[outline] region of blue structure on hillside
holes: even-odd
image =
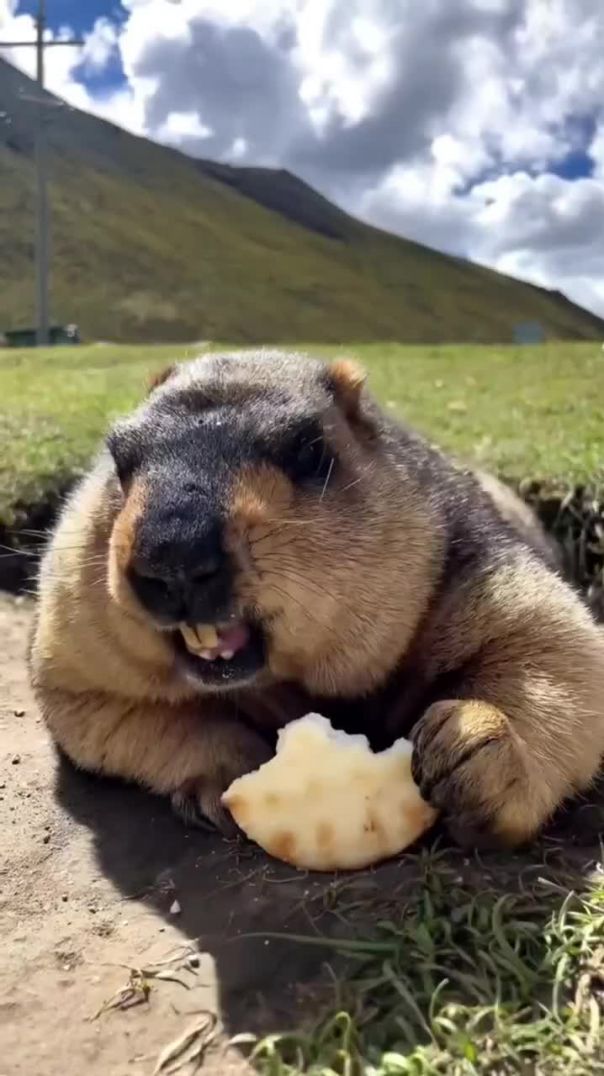
[[[545,341],[546,335],[542,325],[538,322],[527,322],[519,323],[514,326],[514,343],[519,345],[528,344],[539,344]]]

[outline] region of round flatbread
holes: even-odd
[[[362,868],[398,854],[432,825],[437,813],[422,799],[411,774],[412,744],[403,738],[381,753],[373,753],[365,736],[351,736],[333,729],[326,717],[311,713],[280,730],[275,756],[256,771],[234,781],[221,799],[245,834],[271,855],[297,867],[321,871]]]

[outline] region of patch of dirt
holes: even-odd
[[[421,871],[422,855],[408,855],[378,870],[345,879],[345,916],[339,914],[338,898],[343,879],[299,873],[270,862],[257,850],[183,828],[162,800],[125,785],[80,774],[54,752],[29,690],[24,658],[33,607],[27,599],[0,595],[0,826],[2,857],[0,864],[0,1076],[65,1076],[68,1072],[96,1076],[153,1076],[160,1053],[194,1026],[193,1051],[212,1032],[203,1056],[203,1073],[238,1076],[251,1070],[239,1050],[227,1044],[237,1032],[289,1029],[318,1011],[328,986],[323,971],[324,949],[266,938],[266,932],[313,933],[319,923],[333,934],[347,933],[350,913],[380,918],[380,905],[407,897]],[[578,872],[594,861],[602,819],[601,808],[582,804],[580,826],[567,818],[567,838],[553,845]],[[515,886],[525,864],[544,870],[530,854],[491,861],[502,886]],[[476,864],[455,853],[456,870],[476,874]],[[475,883],[484,885],[485,865],[480,861]]]
[[[312,931],[309,909],[328,904],[334,878],[316,879],[269,862],[260,852],[182,827],[162,800],[125,785],[78,773],[54,752],[30,692],[24,658],[33,607],[27,599],[0,595],[0,774],[0,934],[3,940],[0,968],[0,1076],[56,1076],[85,1072],[87,1076],[151,1076],[161,1051],[206,1011],[218,1017],[221,1024],[206,1053],[203,1071],[223,1075],[250,1071],[240,1052],[225,1046],[235,1032],[276,1030],[297,1024],[309,1007],[305,985],[317,981],[324,956],[321,950],[258,937],[268,931]],[[146,978],[148,1001],[141,990],[94,1018],[144,967],[152,970]],[[357,885],[375,889],[377,882],[363,877]]]

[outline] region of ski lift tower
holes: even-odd
[[[34,100],[36,110],[35,137],[36,209],[35,244],[36,272],[36,335],[38,347],[49,344],[50,317],[49,312],[49,252],[50,212],[48,194],[48,160],[46,130],[46,109],[53,104],[44,98],[44,69],[45,49],[52,47],[79,47],[85,43],[79,39],[55,39],[45,40],[46,20],[46,0],[38,0],[38,11],[36,19],[36,39],[26,41],[0,41],[0,48],[13,48],[34,47],[36,51],[36,78],[40,93]]]

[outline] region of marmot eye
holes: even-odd
[[[297,481],[309,481],[319,484],[323,484],[334,467],[334,457],[321,436],[311,436],[301,437],[291,447],[288,457],[286,469],[292,478]]]

